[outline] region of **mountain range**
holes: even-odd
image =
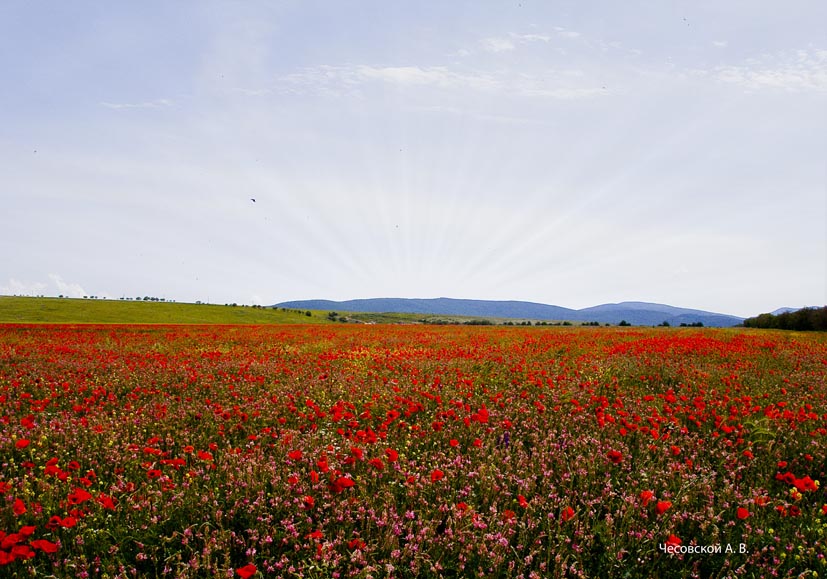
[[[728,327],[740,324],[744,318],[730,315],[645,302],[625,302],[601,305],[580,309],[573,309],[540,303],[521,301],[501,301],[442,298],[426,299],[404,298],[378,298],[337,301],[319,299],[282,302],[274,305],[282,308],[346,312],[409,313],[428,315],[446,315],[556,321],[589,322],[616,324],[625,321],[633,325],[658,325],[668,321],[671,326],[702,323],[706,327]]]

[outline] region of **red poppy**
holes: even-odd
[[[20,439],[15,443],[15,447],[18,449],[23,449],[27,447],[30,443],[30,440],[26,439]]]
[[[291,450],[288,454],[288,458],[289,458],[294,461],[298,461],[302,459],[303,455],[302,451],[300,450]]]
[[[30,526],[22,526],[18,532],[21,537],[26,538],[30,537],[36,531],[36,526],[28,525]]]
[[[573,508],[569,506],[568,506],[563,509],[563,510],[561,514],[561,517],[564,522],[568,521],[574,517],[575,516],[575,512]]]
[[[683,542],[680,538],[673,534],[671,534],[668,538],[665,543],[667,547],[668,546],[674,547],[678,546]]]
[[[98,496],[97,501],[104,509],[111,510],[115,510],[116,504],[115,500],[111,497],[102,493]]]
[[[434,469],[431,474],[431,481],[434,482],[438,481],[445,477],[443,471],[438,469]]]
[[[348,543],[348,548],[352,550],[358,550],[364,549],[366,545],[365,542],[358,538],[353,538]]]
[[[47,540],[43,539],[38,539],[30,542],[31,547],[46,553],[53,553],[57,552],[58,548],[57,544]]]
[[[610,450],[607,454],[607,458],[614,464],[619,464],[623,459],[622,453],[616,450]]]
[[[808,476],[806,476],[800,479],[795,478],[792,484],[801,492],[810,491],[814,491],[818,489],[818,487],[815,483],[815,481]]]
[[[256,574],[257,570],[256,566],[252,564],[248,564],[243,567],[236,569],[236,573],[243,579],[248,579]]]
[[[656,511],[658,515],[662,514],[666,511],[672,506],[672,502],[668,501],[658,501],[656,505]]]
[[[28,511],[25,504],[22,500],[18,498],[19,499],[15,499],[13,506],[13,511],[16,516],[20,516]]]
[[[389,462],[393,463],[397,461],[398,459],[398,452],[390,448],[385,449],[385,453]]]
[[[738,507],[737,512],[737,518],[740,519],[744,519],[749,518],[750,514],[749,510],[743,507]]]
[[[314,507],[315,503],[315,501],[313,497],[308,495],[303,497],[302,501],[305,507],[309,509]]]
[[[641,492],[639,496],[642,501],[644,506],[647,506],[651,500],[653,500],[655,496],[654,492],[650,490],[646,490]]]
[[[60,526],[66,528],[71,528],[76,526],[77,522],[76,518],[72,516],[67,517],[60,520]]]
[[[529,503],[525,496],[521,495],[518,495],[518,501],[519,505],[523,508],[526,508],[529,504]]]
[[[456,447],[459,445],[459,441],[456,439],[452,439],[449,441],[449,445],[452,447]]]

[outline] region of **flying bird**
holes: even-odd
[[[256,201],[256,199],[254,198],[250,198],[250,199],[254,204]]]

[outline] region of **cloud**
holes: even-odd
[[[51,295],[61,295],[79,298],[89,294],[79,284],[73,283],[66,283],[60,275],[52,273],[47,275],[51,283],[39,282],[23,282],[12,277],[6,285],[0,285],[0,295],[23,295],[28,296]]]
[[[357,92],[359,88],[374,83],[389,84],[412,88],[434,88],[442,90],[493,92],[506,93],[513,96],[562,99],[590,98],[607,93],[602,88],[595,86],[583,86],[585,74],[578,70],[546,71],[539,75],[517,74],[504,70],[488,73],[469,71],[463,72],[442,66],[425,67],[417,66],[383,67],[364,65],[353,65],[337,66],[324,65],[303,70],[281,78],[280,82],[287,92],[299,94],[312,93],[331,96],[338,96]]]
[[[100,104],[105,107],[116,110],[129,109],[156,109],[168,107],[173,105],[173,102],[167,99],[156,99],[156,100],[138,103],[121,103],[101,102]]]
[[[580,33],[575,31],[571,31],[561,27],[555,27],[554,29],[557,35],[561,37],[566,38],[572,39],[580,37],[581,35]]]
[[[241,94],[245,96],[251,97],[266,96],[271,94],[273,92],[271,90],[266,88],[258,89],[251,89],[239,87],[235,87],[231,91]]]
[[[42,295],[47,288],[47,284],[41,282],[27,283],[11,278],[7,284],[0,286],[0,295],[22,295],[31,296]]]
[[[811,49],[765,56],[758,59],[751,59],[739,65],[730,65],[720,66],[712,71],[713,77],[721,82],[738,85],[748,90],[774,89],[790,92],[803,92],[808,91],[827,92],[827,50]]]
[[[487,38],[480,41],[480,43],[485,51],[497,53],[515,50],[514,44],[509,38],[496,37],[492,38]]]
[[[714,40],[716,41],[712,41],[712,45],[719,48],[724,48],[728,46],[728,41],[722,40]]]
[[[51,273],[47,275],[57,289],[57,294],[72,297],[81,297],[88,295],[84,288],[78,284],[74,283],[66,283],[59,274]]]

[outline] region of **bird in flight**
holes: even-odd
[[[256,201],[256,199],[254,198],[250,198],[250,199],[254,204]]]

